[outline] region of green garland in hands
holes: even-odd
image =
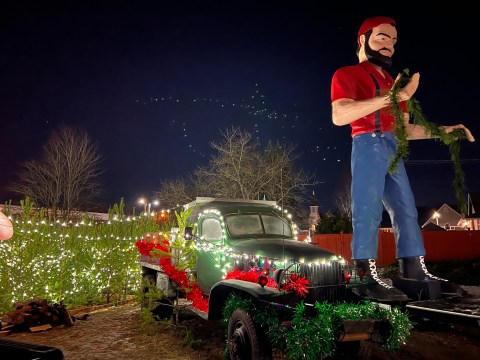
[[[466,214],[467,210],[467,206],[464,194],[464,173],[461,167],[460,158],[460,145],[458,140],[468,139],[463,129],[457,129],[447,134],[442,127],[428,121],[423,114],[421,108],[420,103],[413,97],[406,102],[407,110],[414,121],[414,123],[425,127],[427,135],[448,145],[455,173],[454,186],[459,210],[462,214]],[[398,162],[402,159],[406,159],[408,155],[408,142],[406,129],[404,119],[403,111],[399,104],[399,97],[398,93],[399,89],[404,87],[410,80],[409,75],[409,69],[405,69],[402,73],[401,79],[394,84],[389,94],[389,99],[392,112],[395,118],[394,132],[398,141],[397,150],[389,165],[389,173],[395,173]]]

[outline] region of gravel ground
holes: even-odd
[[[133,303],[124,305],[107,307],[99,310],[87,312],[88,316],[85,320],[78,320],[84,315],[79,312],[73,326],[69,327],[61,325],[47,331],[32,333],[26,332],[10,334],[6,339],[12,339],[32,343],[56,347],[62,350],[66,360],[149,360],[160,359],[164,360],[211,359],[221,359],[223,352],[223,340],[218,334],[212,333],[212,342],[193,345],[189,340],[186,324],[178,327],[167,323],[158,323],[147,325],[142,322],[140,315],[140,306]],[[203,324],[199,323],[197,328],[201,329]],[[8,360],[3,358],[0,353],[1,360]],[[201,347],[201,351],[194,347]],[[220,338],[220,344],[216,340]]]
[[[5,338],[56,347],[62,350],[65,360],[168,360],[224,360],[225,338],[225,328],[222,322],[207,321],[193,315],[184,317],[179,326],[163,323],[157,323],[146,326],[141,319],[139,305],[131,303],[124,305],[83,312],[89,316],[84,320],[80,320],[82,313],[75,314],[77,319],[73,326],[69,327],[62,325],[47,331],[32,333],[26,332],[9,335]],[[434,360],[453,359],[472,360],[480,359],[480,332],[475,329],[433,324],[425,324],[412,330],[410,339],[398,352],[387,352],[374,345],[370,346],[372,360],[408,360],[413,359]],[[287,359],[283,354],[276,352],[273,359]],[[20,360],[18,359],[7,359],[0,354],[1,360]]]
[[[480,296],[480,286],[469,286],[461,285],[461,287],[467,291],[470,295]]]

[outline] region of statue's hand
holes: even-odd
[[[468,128],[467,128],[462,124],[456,124],[458,125],[448,126],[441,126],[446,133],[450,133],[454,131],[455,130],[460,129],[464,131],[467,138],[470,142],[474,142],[475,140],[475,139]]]
[[[401,88],[398,91],[398,100],[401,101],[406,101],[413,97],[413,96],[417,89],[419,85],[420,74],[417,72],[418,73],[414,73],[407,83]],[[401,76],[403,75],[399,74],[395,80],[394,88],[399,81],[401,81],[406,80]],[[399,83],[400,86],[403,83]]]

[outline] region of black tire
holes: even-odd
[[[228,324],[228,342],[230,357],[231,360],[265,360],[272,359],[272,352],[270,344],[264,333],[256,327],[250,315],[241,309],[235,309],[231,315]]]
[[[170,299],[165,297],[155,302],[158,304],[152,308],[150,303],[148,299],[144,296],[149,290],[149,286],[155,285],[156,280],[156,276],[153,274],[147,274],[143,276],[142,292],[142,296],[141,307],[143,308],[150,309],[151,313],[157,319],[170,319],[173,314],[173,301]]]
[[[371,344],[368,342],[354,341],[349,342],[343,342],[339,343],[335,355],[330,359],[335,360],[367,360],[371,358]]]
[[[149,284],[155,284],[155,276],[151,274],[144,274],[143,276],[142,285],[142,289],[141,308],[148,308],[149,303],[144,294],[146,294],[148,291]]]
[[[152,313],[154,317],[160,320],[165,319],[169,319],[172,317],[173,313],[173,300],[165,297],[159,301],[159,305],[157,305],[153,310],[152,308]]]

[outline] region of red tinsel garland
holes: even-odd
[[[175,282],[180,289],[184,291],[188,300],[192,301],[192,306],[204,312],[208,313],[208,299],[203,296],[203,294],[196,281],[190,281],[185,270],[179,270],[172,264],[170,256],[165,255],[160,257],[159,264],[162,268],[164,272],[171,280]],[[292,274],[288,283],[283,286],[281,290],[290,291],[294,291],[298,296],[305,297],[309,290],[307,287],[309,282],[305,277],[301,278],[296,274]],[[248,271],[240,271],[235,269],[226,275],[225,279],[236,279],[256,283],[258,282],[259,273],[257,268],[253,268]],[[158,249],[165,253],[168,252],[168,241],[164,240],[162,244],[147,243],[142,239],[136,242],[136,246],[141,254],[152,257],[151,252],[154,249]],[[265,286],[275,288],[279,285],[267,274],[268,282]]]
[[[166,240],[163,241],[163,244],[156,243],[150,242],[146,242],[142,239],[140,239],[135,244],[140,254],[147,256],[152,257],[150,253],[153,249],[157,249],[167,253],[168,250],[166,246],[167,244],[168,246],[168,241]]]
[[[208,299],[204,298],[203,294],[198,285],[195,281],[191,282],[188,278],[185,270],[180,270],[176,269],[171,262],[171,257],[160,257],[159,263],[166,275],[180,287],[186,294],[186,298],[192,302],[192,306],[204,312],[208,312]]]
[[[226,280],[231,279],[235,279],[256,283],[258,282],[258,279],[261,274],[259,274],[257,269],[256,268],[252,268],[248,271],[240,271],[236,269],[228,273],[227,274],[225,278]],[[267,274],[268,282],[266,285],[268,287],[275,288],[278,286],[276,282],[270,277]]]
[[[186,298],[191,301],[192,301],[192,306],[206,313],[208,313],[208,299],[204,297],[202,292],[196,282],[195,281],[192,285],[191,290],[190,292],[186,294]]]
[[[178,287],[182,289],[186,294],[186,298],[192,302],[192,306],[204,312],[208,312],[208,299],[204,298],[203,294],[198,285],[195,281],[191,282],[188,278],[185,270],[177,270],[171,261],[171,256],[160,256],[159,264],[166,275],[176,283]],[[136,246],[141,254],[152,257],[151,250],[156,249],[160,250],[163,252],[168,252],[168,247],[169,242],[165,239],[162,244],[147,243],[142,239],[136,242]]]
[[[248,271],[240,271],[236,269],[228,273],[227,273],[225,278],[226,280],[231,279],[235,279],[256,283],[258,280],[259,275],[258,274],[256,268],[252,268]]]
[[[305,297],[309,291],[307,287],[309,282],[305,277],[301,278],[296,274],[292,274],[290,277],[289,282],[285,284],[282,288],[282,290],[289,291],[294,291],[298,296]],[[256,268],[252,268],[248,271],[240,271],[235,269],[231,272],[227,274],[225,279],[235,279],[257,283],[260,274]],[[268,282],[266,286],[274,288],[278,286],[278,285],[265,271],[261,271],[268,278]]]

